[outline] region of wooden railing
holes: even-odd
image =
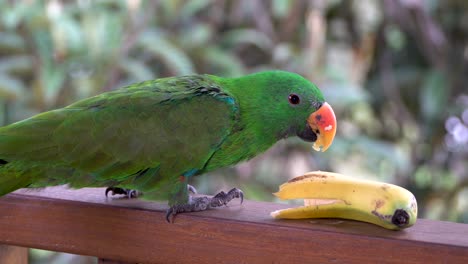
[[[369,224],[352,221],[332,220],[272,220],[268,212],[287,206],[273,203],[245,201],[242,206],[233,201],[229,207],[203,212],[177,215],[174,224],[168,224],[164,219],[166,204],[135,200],[105,198],[103,189],[92,189],[68,190],[61,187],[53,187],[39,191],[21,190],[0,198],[0,245],[0,263],[27,263],[27,248],[37,248],[99,257],[100,263],[468,263],[468,225],[419,219],[414,227],[401,231],[390,231]]]

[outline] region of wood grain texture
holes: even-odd
[[[401,231],[391,231],[366,223],[341,220],[273,220],[268,212],[288,207],[280,204],[246,201],[242,206],[233,201],[229,207],[203,212],[177,215],[174,224],[168,224],[164,219],[166,204],[135,200],[105,198],[103,189],[86,188],[72,191],[58,186],[39,191],[21,191],[0,198],[0,243],[66,252],[128,262],[157,263],[378,263],[468,263],[468,225],[419,219],[414,227]]]
[[[28,249],[23,247],[4,245],[0,245],[0,263],[24,264],[28,264]]]

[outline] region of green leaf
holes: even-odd
[[[364,102],[369,100],[369,94],[363,89],[359,86],[354,85],[351,83],[347,83],[339,81],[329,81],[321,84],[321,89],[325,97],[330,104],[334,106],[348,106],[355,103]]]
[[[37,13],[40,9],[36,7],[40,6],[36,3],[27,1],[15,1],[16,3],[9,5],[2,5],[2,8],[0,10],[1,13],[0,20],[4,26],[8,29],[12,29],[16,27],[25,19],[32,17],[33,13]]]
[[[25,49],[25,45],[24,41],[18,34],[14,33],[4,32],[0,32],[0,53],[6,52],[11,53],[15,52],[22,51]]]
[[[208,8],[208,6],[213,2],[209,0],[192,0],[184,3],[180,12],[180,18],[185,19],[183,18],[188,18],[192,17],[198,12],[204,9]]]
[[[99,12],[99,10],[95,10],[84,14],[84,17],[82,21],[83,35],[85,37],[88,51],[88,56],[93,59],[96,63],[100,63],[112,61],[122,45],[122,28],[124,28],[124,22],[121,17],[117,13],[103,12]]]
[[[263,32],[257,30],[251,29],[235,29],[230,31],[223,36],[223,42],[230,46],[233,46],[241,44],[252,44],[258,47],[263,50],[268,51],[273,48],[273,43],[271,39]]]
[[[391,48],[397,51],[401,50],[402,49],[406,46],[406,37],[400,29],[396,26],[391,25],[386,28],[385,33],[385,37],[386,41]]]
[[[441,119],[444,115],[445,109],[447,109],[448,100],[448,96],[450,93],[450,86],[448,85],[448,81],[445,75],[441,72],[435,69],[433,69],[427,73],[423,86],[421,90],[420,99],[420,104],[421,112],[424,118],[428,121],[437,121]]]
[[[209,66],[215,68],[208,72],[215,74],[221,75],[227,77],[238,77],[244,74],[244,70],[243,65],[239,59],[239,58],[231,54],[219,49],[215,47],[211,47],[204,50],[204,58]]]
[[[166,39],[163,35],[157,32],[153,31],[148,31],[144,33],[140,39],[140,43],[144,48],[155,56],[163,60],[167,67],[172,70],[175,75],[186,75],[191,74],[195,72],[193,64],[190,59],[184,51],[180,49],[174,44]]]
[[[0,73],[0,98],[9,100],[14,99],[15,99],[24,95],[25,91],[25,87],[23,83],[19,80],[6,75]]]
[[[129,74],[134,81],[135,82],[137,82],[154,78],[154,74],[144,62],[128,58],[120,61],[120,66],[123,70]]]
[[[205,24],[198,24],[188,28],[187,27],[176,41],[180,44],[182,48],[189,49],[201,46],[206,46],[206,44],[210,42],[214,34],[213,28]]]
[[[60,91],[64,83],[66,75],[66,71],[64,67],[60,67],[60,65],[54,66],[56,65],[50,65],[50,67],[46,67],[42,68],[40,73],[41,75],[41,84],[44,98],[47,105],[51,105],[55,102]]]
[[[32,61],[30,57],[25,55],[17,55],[15,56],[5,57],[0,60],[0,74],[4,74],[7,75],[11,74],[18,73],[30,72],[32,69]]]
[[[51,35],[47,32],[40,30],[33,33],[34,38],[42,64],[39,72],[40,84],[36,93],[41,93],[43,99],[45,99],[45,103],[49,105],[55,101],[58,94],[65,80],[66,74],[66,69],[61,65],[57,65],[53,59],[53,55],[54,53]]]
[[[65,14],[52,19],[51,27],[51,33],[54,40],[54,45],[56,49],[60,48],[65,52],[69,50],[73,51],[77,51],[84,50],[84,37],[82,33],[80,25],[71,17]]]
[[[276,0],[274,0],[271,2],[272,6],[272,11],[274,16],[278,18],[283,18],[287,16],[290,11],[292,4],[294,4],[294,1]]]

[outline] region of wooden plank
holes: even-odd
[[[98,264],[136,264],[136,262],[131,262],[133,263],[127,262],[118,261],[106,259],[99,258],[101,259],[98,259]]]
[[[275,220],[270,218],[269,212],[288,206],[279,204],[247,201],[241,206],[234,202],[230,207],[203,212],[179,215],[174,224],[167,224],[164,218],[166,204],[134,200],[105,198],[103,189],[84,189],[72,191],[57,187],[38,192],[20,191],[0,198],[0,243],[32,247],[130,262],[159,263],[299,263],[307,262],[322,263],[338,262],[351,263],[468,263],[468,225],[419,219],[414,227],[401,231],[390,231],[369,224],[351,221],[331,220]]]
[[[23,264],[27,264],[28,262],[28,248],[20,247],[16,246],[2,245],[0,243],[0,263],[8,263]]]

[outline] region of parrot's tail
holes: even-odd
[[[51,139],[51,134],[63,121],[66,116],[66,112],[59,110],[55,110],[40,114],[30,118],[0,128],[0,196],[4,195],[17,189],[29,186],[30,184],[47,176],[50,171],[48,165],[52,160],[56,160],[60,156],[54,143]]]
[[[22,173],[18,173],[13,171],[14,169],[9,163],[4,160],[0,159],[0,197],[6,194],[14,191],[21,188],[26,187],[31,183],[29,177],[22,177]]]

